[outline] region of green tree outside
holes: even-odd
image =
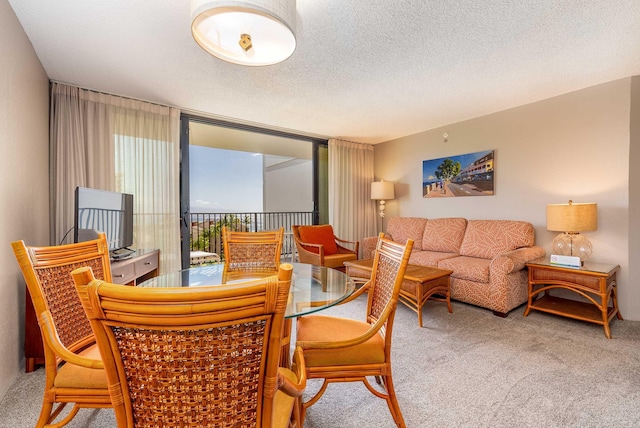
[[[215,248],[212,248],[211,241],[212,239],[221,239],[221,232],[223,225],[234,231],[245,231],[251,223],[251,219],[248,215],[243,218],[240,218],[232,214],[222,216],[217,222],[210,225],[210,227],[202,231],[195,243],[195,249],[200,251],[215,252]]]
[[[435,172],[435,176],[439,179],[445,181],[449,181],[455,177],[459,174],[461,170],[461,166],[460,162],[451,160],[452,159],[447,158],[438,166]]]

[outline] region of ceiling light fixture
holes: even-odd
[[[194,39],[204,50],[221,59],[232,63],[249,66],[260,66],[276,64],[290,57],[296,48],[296,40],[294,32],[296,12],[296,0],[263,0],[223,1],[191,0],[192,32]]]

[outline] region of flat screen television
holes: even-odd
[[[97,232],[105,232],[108,244],[112,259],[126,258],[135,252],[128,248],[133,245],[133,195],[129,194],[81,187],[77,187],[75,193],[74,242],[81,242],[97,238]]]

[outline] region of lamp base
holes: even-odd
[[[383,218],[385,217],[385,202],[384,200],[380,200],[379,203],[379,216]]]
[[[555,237],[552,243],[552,254],[568,256],[577,256],[583,262],[591,256],[592,252],[592,243],[585,237],[578,233],[562,233]]]

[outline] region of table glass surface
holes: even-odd
[[[285,313],[285,317],[292,318],[316,312],[334,305],[342,301],[352,294],[355,289],[354,281],[346,274],[337,270],[320,266],[301,263],[292,263],[293,273],[289,301]],[[223,263],[195,267],[154,277],[137,285],[139,287],[165,288],[170,287],[189,287],[226,285],[255,279],[276,274],[272,272],[252,272],[228,274],[226,284],[223,284]]]
[[[566,269],[567,271],[576,270],[574,271],[590,272],[608,274],[615,270],[619,269],[619,265],[600,263],[585,261],[582,266],[579,267],[569,266],[551,263],[549,257],[544,257],[525,263],[528,265],[536,265],[544,267],[551,267],[559,269]]]

